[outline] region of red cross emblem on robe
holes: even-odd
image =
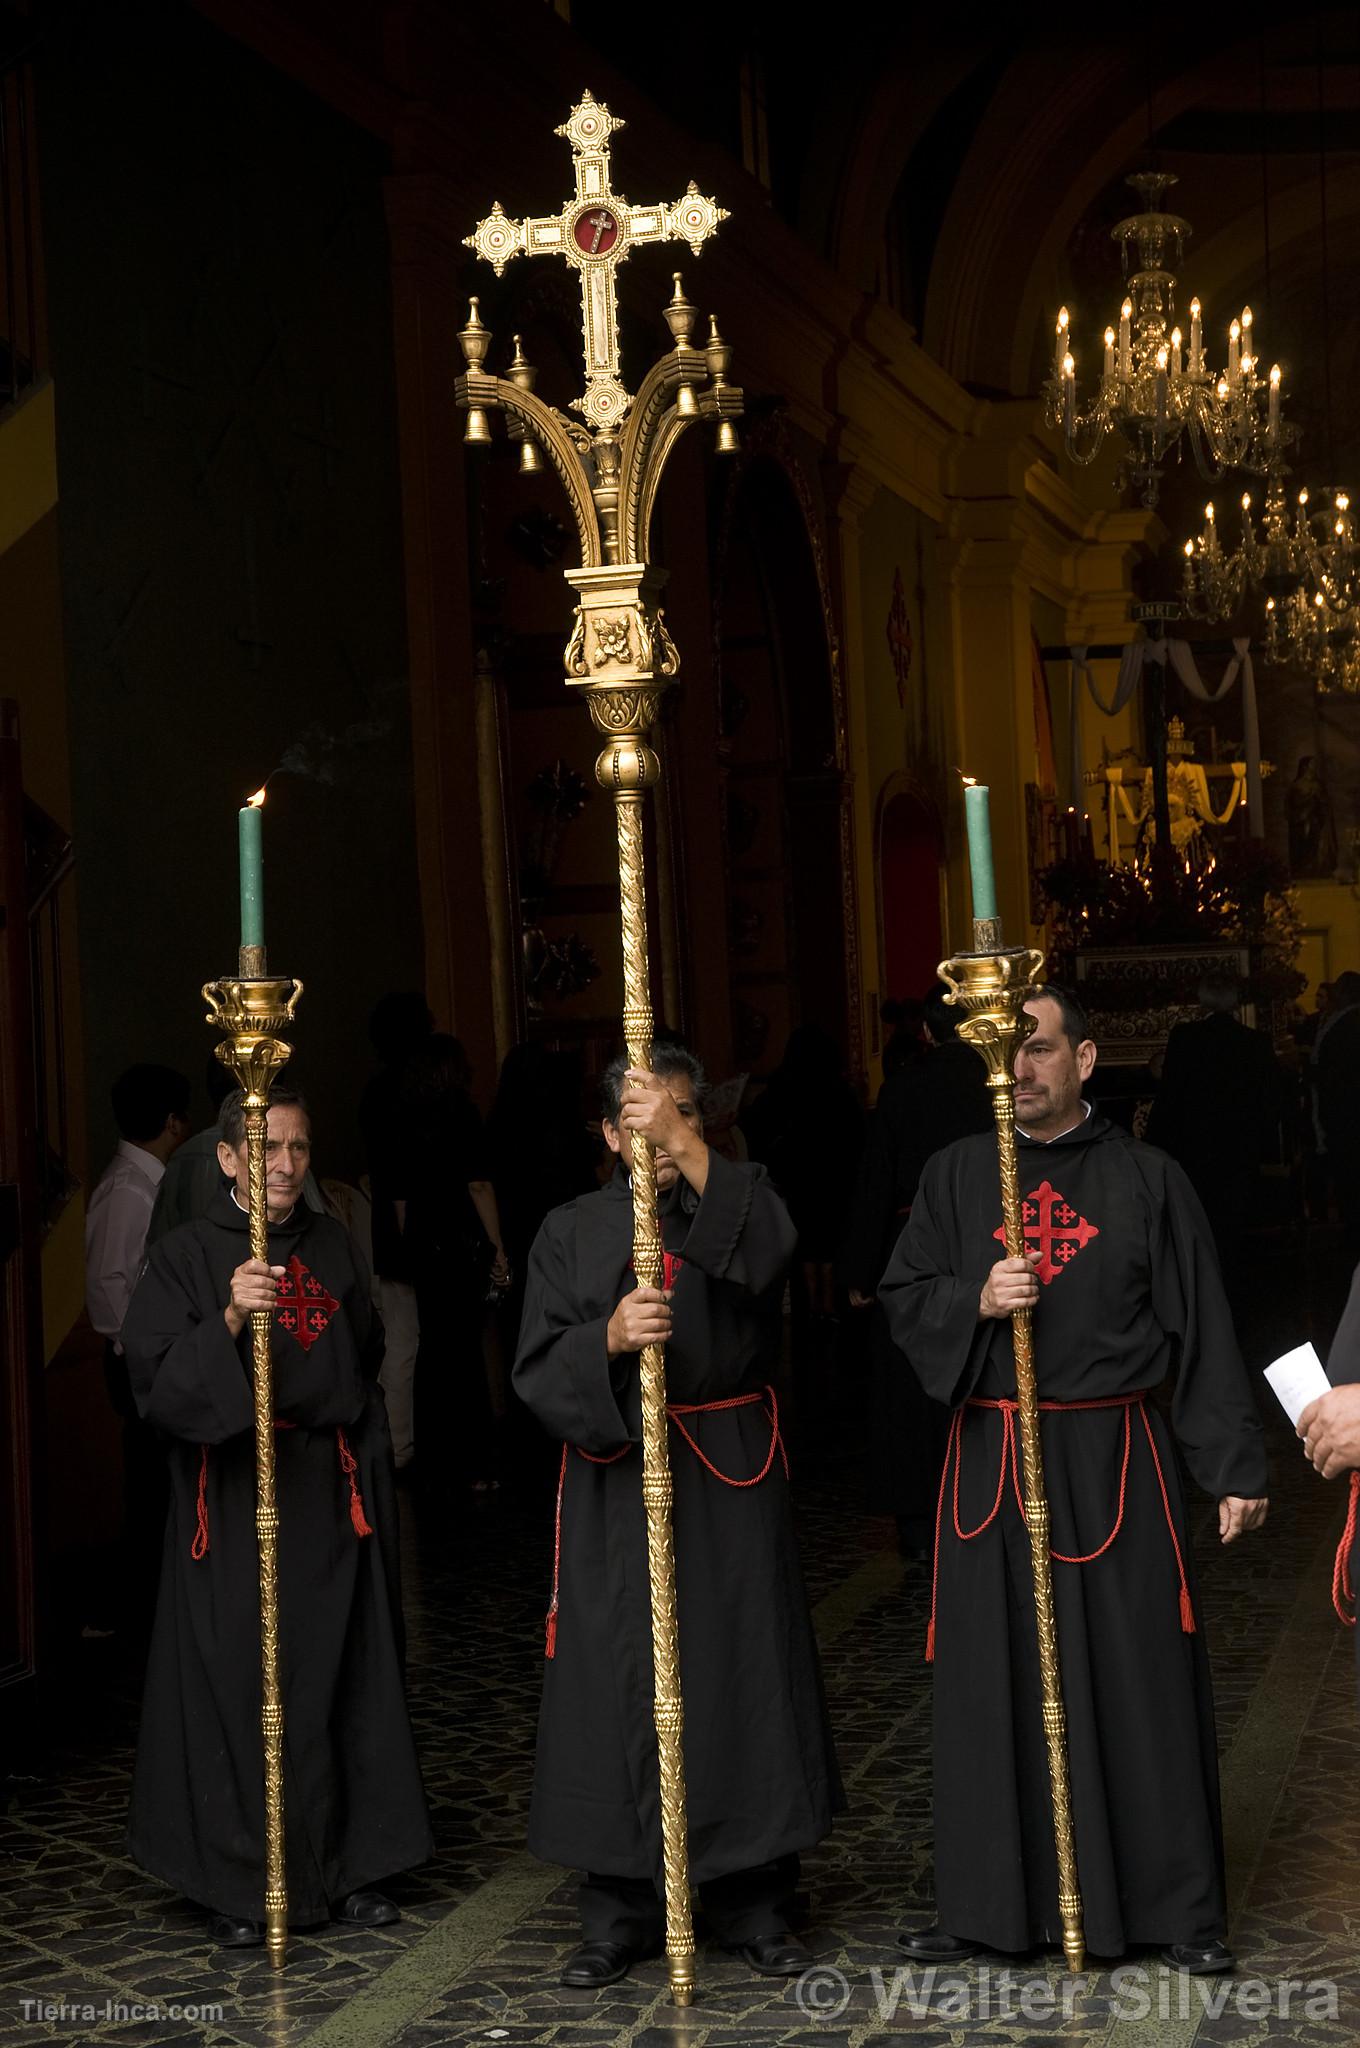
[[[294,1338],[306,1352],[322,1335],[340,1304],[295,1253],[288,1261],[284,1279],[279,1284],[275,1323]]]
[[[1074,1260],[1090,1241],[1100,1235],[1099,1228],[1079,1214],[1048,1181],[1044,1181],[1022,1204],[1022,1220],[1026,1250],[1042,1254],[1035,1273],[1046,1287]],[[1004,1245],[1004,1225],[994,1232],[994,1237]]]

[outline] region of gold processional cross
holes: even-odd
[[[498,202],[466,242],[501,275],[506,264],[518,255],[559,254],[580,273],[587,390],[571,405],[594,427],[617,428],[632,400],[621,382],[615,272],[634,244],[674,240],[686,241],[696,255],[728,214],[691,181],[685,195],[675,203],[633,207],[611,189],[609,134],[627,125],[586,92],[566,123],[554,131],[571,142],[575,157],[576,194],[557,215],[512,221]]]

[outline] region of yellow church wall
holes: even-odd
[[[1295,893],[1304,929],[1303,942],[1297,965],[1308,976],[1308,986],[1300,1000],[1307,1007],[1311,1007],[1319,982],[1334,980],[1340,972],[1360,970],[1360,892],[1352,883],[1330,881],[1304,881],[1295,885]]]
[[[848,674],[855,767],[857,893],[866,1049],[876,1058],[879,1039],[878,1005],[885,995],[907,993],[887,988],[877,831],[884,793],[904,779],[945,814],[948,798],[942,713],[946,699],[942,684],[952,658],[938,560],[939,529],[935,522],[890,489],[878,489],[858,517],[858,575],[857,658]],[[899,572],[911,649],[903,689],[899,685],[888,629]],[[927,906],[931,918],[943,905]]]

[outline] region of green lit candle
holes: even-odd
[[[974,921],[993,920],[998,916],[993,863],[989,809],[989,788],[965,777],[965,810]]]
[[[240,947],[264,947],[262,814],[265,792],[262,787],[238,813],[241,931]]]

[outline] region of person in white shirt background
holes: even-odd
[[[86,1304],[92,1326],[105,1339],[105,1377],[111,1403],[122,1420],[124,1521],[121,1566],[117,1573],[121,1618],[135,1626],[148,1621],[156,1584],[167,1496],[166,1465],[154,1432],[136,1415],[119,1337],[130,1298],[141,1268],[155,1197],[169,1159],[190,1134],[190,1084],[186,1077],[165,1065],[139,1064],[129,1068],[112,1084],[111,1103],[120,1140],[116,1153],[90,1195],[86,1215]],[[114,1619],[114,1603],[106,1600],[102,1622]],[[108,1627],[87,1625],[86,1633],[109,1633]]]

